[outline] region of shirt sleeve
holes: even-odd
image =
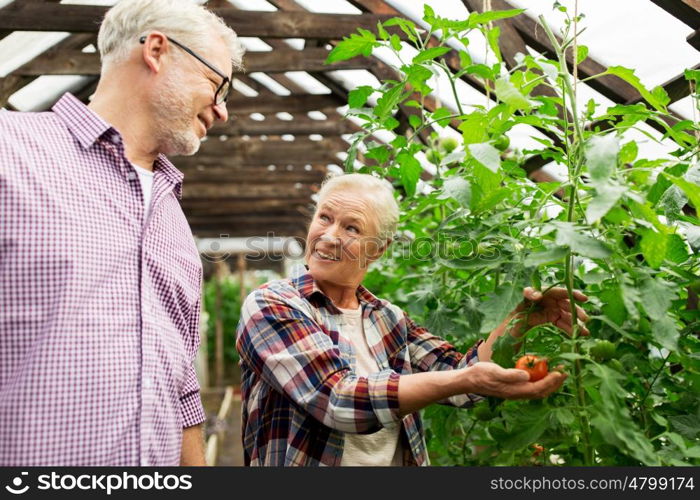
[[[258,289],[249,295],[244,304],[238,330],[237,346],[243,366],[253,370],[261,379],[275,390],[287,396],[290,400],[324,425],[343,432],[356,433],[372,433],[383,427],[392,428],[400,422],[398,392],[399,374],[388,369],[363,377],[356,375],[348,361],[341,357],[339,350],[330,337],[317,322],[295,307],[277,293],[268,289]]]
[[[480,340],[465,353],[460,352],[448,342],[434,335],[423,327],[418,325],[404,313],[404,319],[406,323],[407,335],[411,364],[414,370],[422,372],[432,371],[455,370],[466,368],[478,362],[478,347],[484,340]],[[468,407],[485,398],[477,394],[464,394],[450,397],[440,402],[440,403],[458,407]]]
[[[186,354],[188,358],[188,366],[184,385],[180,395],[180,401],[183,424],[183,428],[194,426],[200,424],[206,420],[206,416],[204,410],[201,400],[200,391],[200,387],[194,367],[194,361],[201,341],[200,334],[200,319],[201,297],[195,305],[190,315],[187,336],[185,339],[185,344]]]

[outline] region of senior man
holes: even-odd
[[[525,370],[505,369],[490,361],[494,341],[503,334],[522,335],[525,329],[548,321],[567,331],[571,331],[570,307],[565,289],[555,287],[544,294],[527,288],[524,297],[539,304],[541,309],[524,317],[522,303],[488,337],[464,354],[416,324],[398,307],[375,296],[361,285],[369,264],[381,256],[391,241],[398,219],[398,207],[390,190],[383,181],[366,174],[346,174],[327,181],[319,192],[317,207],[308,232],[306,250],[307,271],[292,278],[270,282],[249,295],[244,304],[238,331],[237,347],[241,357],[243,409],[244,455],[246,465],[292,466],[344,465],[428,465],[428,457],[418,410],[438,401],[465,408],[487,395],[510,399],[545,397],[560,388],[567,375],[556,371],[533,383]],[[576,291],[575,300],[586,301],[586,296]],[[587,319],[585,312],[576,305],[579,318]]]
[[[46,113],[0,112],[0,413],[0,466],[145,466],[204,465],[202,423],[205,419],[193,362],[199,343],[201,264],[193,238],[179,203],[183,176],[164,155],[190,155],[196,152],[209,127],[228,118],[225,103],[231,84],[232,68],[241,64],[242,50],[235,33],[211,12],[188,0],[122,0],[107,13],[97,36],[103,72],[89,107],[67,93]]]

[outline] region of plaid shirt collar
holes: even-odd
[[[330,299],[319,287],[317,283],[309,271],[307,266],[300,266],[293,271],[291,278],[293,285],[298,289],[301,296],[308,300],[315,296],[320,298],[326,306],[331,314],[337,315],[342,313],[333,303]],[[357,288],[356,296],[364,308],[367,307],[379,310],[385,306],[381,301],[362,285]]]
[[[120,144],[122,140],[121,134],[98,115],[73,95],[67,92],[52,106],[52,111],[63,121],[67,128],[85,150],[91,147],[102,137],[113,144]],[[159,154],[154,163],[154,171],[160,171],[168,182],[173,185],[173,190],[179,200],[182,195],[182,183],[184,176],[163,154]]]

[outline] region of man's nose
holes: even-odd
[[[216,116],[216,119],[222,121],[222,123],[225,123],[228,119],[228,111],[226,107],[226,102],[224,102],[220,104],[215,104],[213,108]]]

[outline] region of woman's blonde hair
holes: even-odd
[[[104,67],[120,62],[126,59],[133,48],[139,44],[140,37],[154,30],[160,31],[196,51],[205,51],[212,39],[217,36],[225,41],[230,51],[233,68],[241,68],[244,49],[240,43],[236,34],[222,19],[211,11],[191,0],[120,0],[115,6],[108,10],[98,32],[98,47]]]
[[[317,207],[331,193],[344,190],[358,192],[369,195],[368,199],[374,208],[374,214],[370,214],[377,222],[379,237],[385,240],[392,240],[396,231],[399,217],[399,208],[393,194],[393,189],[388,182],[368,174],[354,173],[331,176],[325,180],[318,194],[318,200]]]

